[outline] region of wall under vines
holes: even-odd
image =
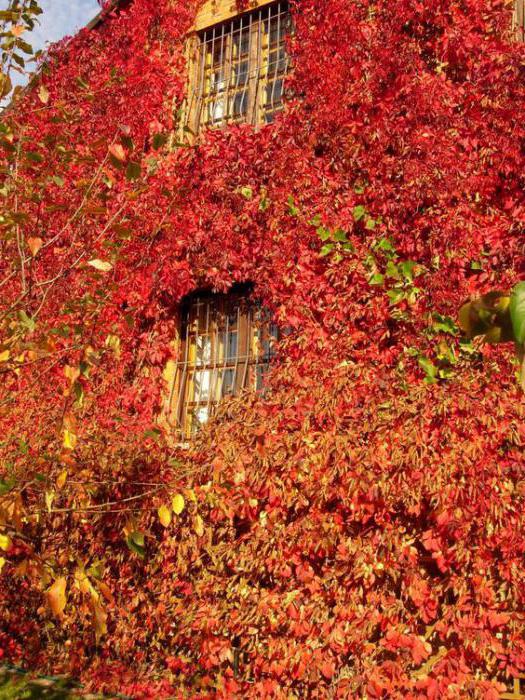
[[[525,483],[523,464],[524,403],[513,377],[512,350],[463,342],[455,322],[460,303],[491,288],[510,288],[524,274],[524,45],[511,41],[511,4],[503,0],[363,1],[303,0],[292,4],[295,26],[287,108],[275,124],[258,130],[248,125],[208,132],[194,146],[170,140],[185,91],[184,38],[194,19],[197,3],[137,0],[53,50],[37,84],[4,118],[2,190],[6,213],[0,223],[0,570],[0,657],[36,669],[71,673],[92,688],[142,697],[305,698],[497,698],[505,678],[525,669],[524,617]],[[162,426],[163,371],[173,352],[177,303],[193,289],[225,290],[247,280],[289,334],[283,339],[265,394],[229,400],[189,450],[176,449]]]

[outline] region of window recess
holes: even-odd
[[[190,296],[182,305],[179,349],[175,375],[169,400],[169,412],[176,431],[184,439],[191,438],[208,420],[221,400],[229,396],[236,396],[245,390],[260,391],[264,384],[264,379],[275,351],[275,345],[279,336],[277,326],[271,322],[268,311],[257,302],[250,299],[246,289],[241,288],[226,294],[201,293]]]
[[[277,2],[200,31],[195,35],[193,44],[186,124],[195,133],[205,127],[220,127],[228,124],[246,122],[254,124],[270,124],[283,108],[284,81],[289,68],[289,60],[286,49],[286,38],[291,30],[290,16],[288,2]]]

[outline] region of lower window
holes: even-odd
[[[249,289],[241,287],[227,294],[200,293],[190,296],[182,305],[179,359],[170,403],[172,415],[182,436],[188,438],[195,434],[202,425],[206,423],[220,401],[225,397],[238,395],[243,390],[261,390],[278,338],[277,326],[270,322],[269,314],[260,304],[250,298]]]

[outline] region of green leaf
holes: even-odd
[[[323,242],[331,238],[331,234],[330,230],[322,226],[319,226],[316,232],[319,237]]]
[[[168,139],[168,135],[164,133],[158,133],[154,135],[153,140],[153,146],[154,150],[158,150],[164,146],[167,143]]]
[[[525,342],[525,282],[519,282],[513,289],[511,295],[509,309],[510,316],[515,339],[517,343],[522,344]]]
[[[20,324],[30,332],[34,331],[36,326],[36,322],[30,317],[28,315],[24,310],[20,310],[18,314]]]
[[[0,481],[0,496],[5,494],[12,490],[14,487],[14,482],[9,482],[1,480]]]
[[[457,335],[458,331],[457,325],[451,317],[445,316],[435,313],[433,316],[432,330],[435,332],[442,332],[447,333],[451,335]]]
[[[333,243],[330,243],[323,246],[320,251],[320,257],[324,257],[328,255],[333,251],[334,245]]]
[[[288,204],[289,214],[292,216],[298,216],[299,214],[299,210],[295,204],[294,198],[290,195],[288,198]]]
[[[425,373],[426,375],[425,380],[429,383],[434,383],[438,374],[438,368],[434,365],[430,359],[424,356],[418,357],[418,363]]]
[[[7,96],[11,92],[12,88],[12,82],[9,76],[5,74],[0,73],[0,97],[2,98]]]
[[[386,253],[395,253],[395,249],[391,241],[387,238],[381,238],[374,247],[377,249],[382,251]]]
[[[141,174],[141,167],[139,163],[134,161],[130,161],[126,168],[126,178],[129,180],[136,180],[140,178]]]
[[[390,278],[397,280],[400,280],[400,272],[397,265],[392,261],[390,260],[387,264],[385,272],[385,275]]]
[[[348,242],[346,232],[341,229],[336,229],[333,236],[335,241],[342,242]]]
[[[130,533],[126,540],[126,543],[128,547],[133,553],[137,554],[140,558],[144,558],[145,554],[145,544],[144,533],[137,531]]]
[[[369,284],[372,286],[380,286],[384,284],[384,275],[379,273],[375,273],[377,274],[373,274],[369,280]]]
[[[19,38],[17,38],[16,42],[16,46],[20,49],[25,53],[29,55],[33,55],[33,50],[32,46],[23,40]]]
[[[359,205],[353,208],[353,217],[356,222],[361,220],[366,214],[366,209],[363,205]]]
[[[152,429],[145,431],[143,434],[143,439],[152,439],[157,440],[160,438],[161,434],[160,430],[156,429]]]
[[[44,159],[42,155],[36,152],[31,151],[27,151],[25,154],[26,159],[32,162],[38,163],[42,163]]]
[[[403,276],[407,281],[411,282],[416,275],[416,271],[417,263],[411,260],[407,260],[400,263],[399,268]]]
[[[403,301],[406,297],[404,290],[395,288],[387,291],[387,295],[390,300],[390,305],[395,305]]]
[[[241,187],[240,192],[243,197],[248,200],[251,200],[253,197],[253,192],[252,188],[248,186],[243,186],[245,187]]]

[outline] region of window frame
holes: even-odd
[[[246,391],[259,391],[264,388],[263,379],[275,354],[275,345],[280,337],[279,329],[270,317],[267,310],[253,294],[253,286],[236,284],[228,293],[215,294],[207,290],[197,291],[187,296],[180,304],[178,316],[178,336],[174,346],[176,360],[170,361],[165,378],[168,384],[168,393],[165,412],[171,431],[184,441],[190,441],[200,427],[195,428],[194,413],[206,406],[206,422],[215,412],[219,404],[228,396],[237,396]],[[200,343],[201,357],[198,357],[199,345],[198,338],[209,338],[209,357],[204,357],[204,343]],[[234,328],[228,329],[228,315],[234,309],[237,316]],[[232,376],[231,391],[223,391],[226,373]],[[235,349],[230,353],[227,349],[234,333],[236,337]],[[202,395],[203,379],[206,375],[207,387]],[[200,315],[202,307],[207,315],[206,321]],[[200,386],[196,376],[200,374]],[[199,329],[200,319],[204,323]]]
[[[187,42],[188,81],[186,102],[182,114],[183,131],[196,136],[206,128],[218,128],[237,123],[249,123],[256,127],[272,122],[276,114],[284,108],[284,82],[290,68],[290,58],[286,50],[287,38],[292,30],[290,9],[288,0],[272,0],[268,2],[257,2],[245,12],[224,12],[224,2],[215,17],[210,11],[209,4],[205,5]],[[222,61],[216,64],[216,69],[223,65],[222,89],[213,92],[208,81],[215,65],[208,65],[208,60],[215,48],[216,43],[221,45]],[[239,31],[239,38],[248,36],[249,44],[247,55],[243,58],[234,55],[234,35]],[[223,98],[225,117],[207,120],[206,109],[211,103],[219,104],[218,96]],[[247,82],[239,84],[239,70],[235,84],[232,80],[234,65],[240,66],[244,62],[248,62]],[[240,99],[247,102],[244,110],[235,116],[230,107],[237,95],[244,95]],[[278,24],[275,45],[271,43],[271,22],[276,19]],[[263,98],[270,84],[273,88],[270,100]],[[207,55],[205,47],[211,43],[211,52]],[[265,23],[269,26],[265,35]],[[276,54],[271,62],[271,54]],[[214,17],[218,21],[210,21]]]

